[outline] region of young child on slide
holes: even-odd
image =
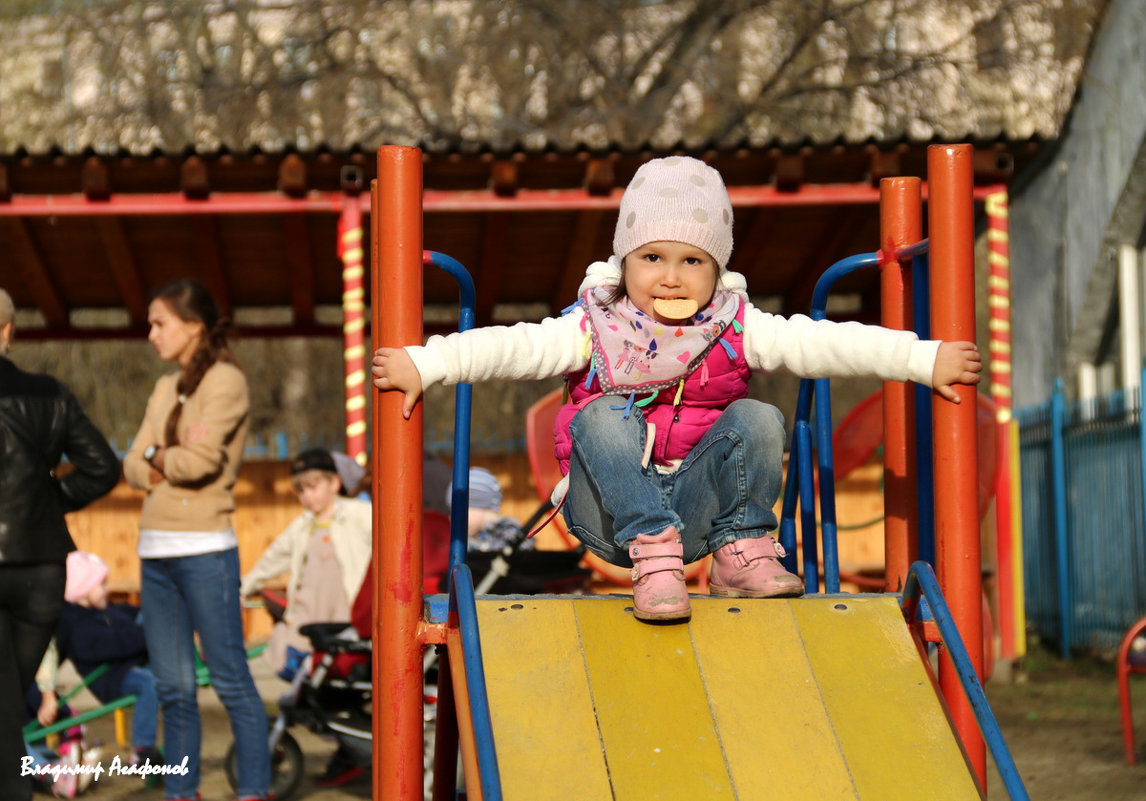
[[[733,208],[719,172],[694,158],[668,157],[641,165],[622,197],[610,260],[589,265],[576,305],[561,317],[431,337],[425,346],[377,349],[371,366],[376,388],[405,392],[404,414],[409,415],[426,385],[566,376],[569,397],[555,422],[556,454],[566,477],[554,492],[571,533],[609,563],[632,567],[635,617],[648,621],[687,620],[691,613],[682,566],[711,553],[710,588],[714,595],[759,598],[801,595],[802,581],[781,566],[782,548],[768,533],[778,526],[773,508],[781,490],[785,429],[782,414],[773,406],[748,398],[750,372],[786,370],[800,377],[873,375],[884,380],[911,380],[930,386],[949,402],[960,402],[952,384],[978,384],[982,361],[973,342],[919,341],[915,334],[851,322],[814,321],[800,314],[785,318],[756,309],[748,300],[744,276],[727,270],[733,243]]]

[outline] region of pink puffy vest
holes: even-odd
[[[751,372],[743,355],[742,332],[744,305],[741,300],[735,319],[739,325],[726,328],[721,337],[735,355],[731,357],[728,349],[718,342],[711,348],[703,361],[686,377],[679,405],[673,406],[680,385],[673,385],[662,390],[652,402],[641,409],[646,421],[655,424],[656,428],[652,457],[653,463],[666,464],[685,457],[699,441],[724,410],[734,401],[747,397]],[[568,473],[572,443],[568,425],[580,409],[602,395],[597,376],[586,388],[585,383],[590,369],[586,367],[567,376],[570,400],[559,410],[554,424],[555,452],[563,474]],[[629,399],[627,395],[615,395],[615,405],[626,405]]]

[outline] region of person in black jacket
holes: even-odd
[[[21,758],[26,753],[21,730],[25,697],[53,634],[64,604],[65,558],[75,548],[64,517],[110,491],[120,479],[120,466],[114,452],[65,386],[50,376],[23,372],[6,357],[14,332],[14,307],[10,295],[0,288],[0,798],[10,801],[31,801],[33,789],[30,777],[20,775]],[[64,454],[74,469],[59,477],[55,471]]]
[[[148,761],[162,766],[163,760],[156,747],[158,704],[154,675],[147,669],[148,653],[139,607],[124,603],[109,603],[107,588],[108,566],[98,555],[82,551],[74,551],[67,556],[66,602],[57,630],[57,642],[60,660],[69,659],[84,678],[105,664],[108,668],[89,683],[87,688],[104,704],[127,695],[137,695],[132,716],[132,759],[134,765]]]

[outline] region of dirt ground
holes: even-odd
[[[988,697],[1030,798],[1036,801],[1141,801],[1146,798],[1146,680],[1132,677],[1131,690],[1137,704],[1134,709],[1138,764],[1130,766],[1125,763],[1115,670],[1112,664],[1083,659],[1063,661],[1046,650],[1034,647],[1011,682],[992,681],[986,686]],[[988,778],[988,798],[1007,798],[992,764]]]
[[[1036,801],[1141,801],[1146,798],[1146,678],[1134,683],[1140,703],[1135,710],[1141,765],[1125,765],[1114,669],[1111,665],[1083,659],[1064,662],[1045,650],[1036,648],[1028,655],[1011,681],[991,680],[986,691],[1030,798]],[[233,798],[221,764],[231,740],[228,722],[212,691],[205,689],[200,696],[204,719],[203,801],[228,801]],[[291,730],[305,753],[307,777],[295,798],[299,801],[341,801],[372,798],[370,781],[364,778],[338,789],[315,788],[311,780],[322,770],[335,745],[297,727]],[[138,779],[106,776],[82,796],[93,801],[162,801],[162,790],[144,788]],[[109,716],[89,724],[88,739],[111,744],[104,763],[115,753],[112,720]],[[286,685],[260,668],[256,659],[256,678],[263,696],[273,708],[273,701]],[[989,756],[988,798],[1008,798]]]

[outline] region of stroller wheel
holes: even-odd
[[[274,750],[271,754],[271,779],[269,791],[277,801],[284,801],[298,790],[304,774],[304,758],[300,746],[289,732],[283,731]],[[237,758],[235,746],[233,742],[225,755],[224,764],[227,779],[232,789],[237,789]]]

